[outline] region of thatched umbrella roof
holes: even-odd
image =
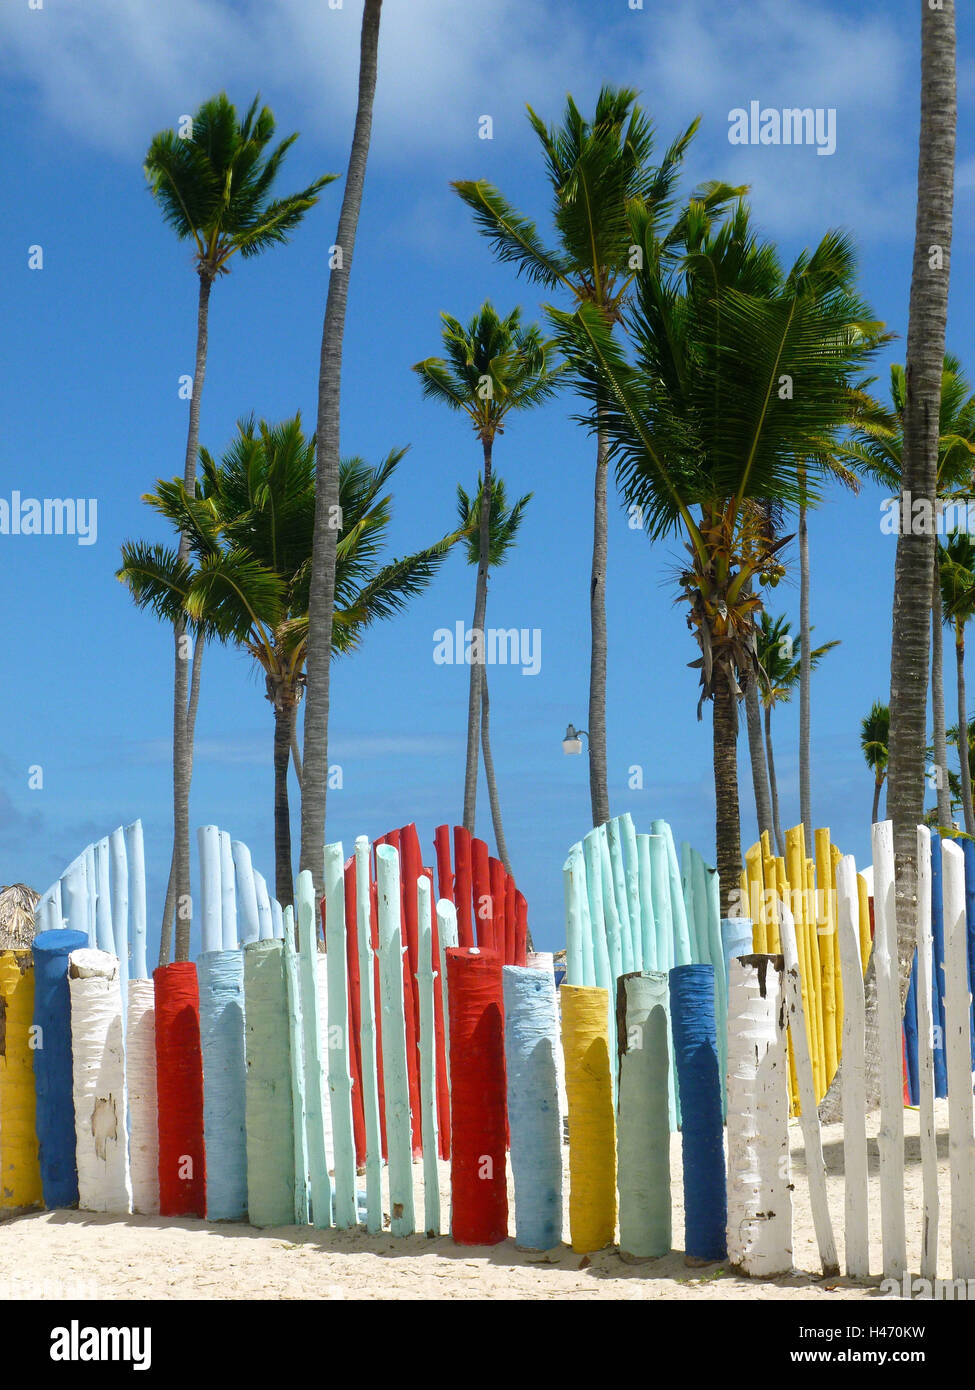
[[[0,888],[0,949],[24,949],[30,946],[35,934],[34,910],[40,895],[27,885],[20,883]]]

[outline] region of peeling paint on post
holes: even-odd
[[[132,1198],[127,1151],[124,1040],[118,960],[114,955],[98,950],[78,949],[69,956],[68,979],[70,993],[76,1150],[80,1209],[114,1213],[129,1213]]]

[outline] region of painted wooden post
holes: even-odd
[[[106,952],[84,948],[71,952],[67,969],[71,1006],[71,1037],[79,1208],[95,1212],[129,1213],[132,1198],[127,1149],[124,1038],[118,959]]]
[[[147,904],[144,844],[142,822],[138,820],[125,828],[126,857],[129,879],[128,895],[130,918],[131,946],[131,974],[134,979],[148,979],[146,950],[147,932]]]
[[[446,950],[458,946],[457,914],[455,904],[445,899],[439,899],[436,906],[438,924],[440,965],[439,970],[439,986],[442,992],[444,1018],[448,1084],[450,1075],[449,1060],[450,1053],[449,1030],[449,1008],[446,963]]]
[[[457,912],[458,944],[462,946],[471,946],[475,941],[472,924],[472,887],[471,836],[464,827],[455,826],[453,831],[454,843],[454,863],[455,871],[454,900]]]
[[[316,991],[318,1007],[320,1050],[323,1072],[323,1125],[326,1171],[334,1171],[334,1145],[331,1109],[327,1075],[329,1031],[328,1016],[328,981],[326,956],[324,952],[317,952],[315,964]],[[329,1217],[334,1221],[334,1195],[330,1178],[329,1181]]]
[[[156,1074],[158,1105],[159,1210],[162,1216],[205,1216],[206,1169],[204,1140],[202,1059],[200,1037],[198,976],[194,962],[173,962],[154,971]]]
[[[617,917],[619,924],[621,955],[621,972],[629,973],[636,969],[634,949],[622,849],[622,832],[618,817],[606,822],[604,830]]]
[[[661,971],[625,975],[618,983],[618,1003],[620,1050],[618,1122],[618,1161],[620,1256],[628,1263],[667,1255],[672,1242],[670,1174],[668,978]]]
[[[325,928],[329,1010],[328,1080],[335,1151],[335,1226],[340,1229],[352,1228],[357,1224],[356,1169],[352,1113],[344,895],[344,857],[341,841],[325,846],[325,867],[324,880],[326,904]]]
[[[366,1134],[366,1225],[371,1235],[382,1231],[382,1201],[381,1184],[382,1152],[375,1015],[374,958],[371,940],[369,842],[367,837],[361,836],[355,842],[356,901],[357,913],[357,946],[359,961],[360,1007],[360,1027],[364,1121]]]
[[[422,873],[415,882],[418,930],[418,958],[417,981],[419,1012],[420,1069],[424,1199],[424,1226],[427,1237],[440,1235],[440,1206],[436,1098],[436,1033],[435,1029],[432,912],[432,884]]]
[[[651,831],[662,836],[666,852],[667,874],[672,911],[674,964],[686,964],[692,961],[689,932],[681,885],[680,872],[673,835],[669,822],[656,820],[651,823]]]
[[[573,845],[563,866],[563,882],[566,923],[566,981],[573,984],[583,984],[585,980],[581,910],[581,897],[585,891],[585,873],[580,844]]]
[[[825,1066],[825,1084],[829,1086],[838,1064],[837,1028],[838,1018],[835,978],[835,924],[833,919],[831,886],[832,882],[832,871],[829,830],[820,828],[814,831],[816,870],[815,918],[822,966],[822,996]]]
[[[935,1082],[935,1093],[938,1098],[945,1098],[948,1094],[945,1044],[946,1028],[944,1000],[944,975],[945,937],[943,911],[942,840],[938,832],[932,832],[930,839],[931,851],[932,883],[932,1006],[934,1041],[933,1050]],[[875,874],[874,889],[875,923],[877,919],[876,909],[877,887]],[[876,948],[876,926],[874,948]]]
[[[784,985],[797,1082],[801,1104],[801,1117],[810,1201],[823,1275],[837,1275],[839,1267],[834,1233],[828,1205],[826,1177],[820,1125],[815,1101],[814,1078],[804,1015],[799,960],[794,921],[789,905],[781,899],[778,906],[777,936],[781,944],[784,967]],[[847,1259],[850,1255],[848,1215],[847,1222]],[[864,1216],[866,1212],[866,1195],[864,1191]],[[847,1168],[847,1180],[849,1184],[850,1172]],[[861,1015],[861,1048],[862,1044],[862,1019]]]
[[[231,840],[228,832],[220,831],[219,836],[221,898],[221,931],[222,949],[233,950],[239,947],[234,861]]]
[[[604,890],[601,841],[598,828],[593,828],[582,841],[586,868],[586,883],[592,935],[595,988],[605,989],[607,1001],[611,998],[615,999],[615,983],[618,973],[619,960],[618,951],[612,952],[610,942],[611,929],[608,918],[609,909]],[[616,1056],[615,1010],[610,1011],[607,1003],[608,1048],[611,1082],[615,1083]]]
[[[933,1018],[932,1014],[931,845],[929,827],[918,825],[917,876],[917,980],[919,1119],[923,1198],[923,1216],[920,1276],[933,1281],[937,1276],[938,1257],[939,1199],[937,1141],[934,1110]]]
[[[636,850],[638,870],[643,969],[652,971],[657,969],[657,936],[651,882],[652,878],[650,851],[650,836],[646,834],[636,834]]]
[[[204,1135],[207,1158],[207,1218],[212,1221],[244,1221],[247,1214],[246,1075],[243,954],[238,950],[219,949],[203,953],[197,962],[200,1008],[200,1036],[204,1083]],[[219,915],[207,926],[207,939],[223,940]],[[212,894],[213,883],[202,889],[204,921],[206,916],[208,887]]]
[[[36,1101],[36,1129],[44,1204],[48,1209],[77,1206],[78,1188],[73,1092],[70,997],[67,976],[69,953],[87,946],[87,936],[77,931],[55,929],[39,933],[32,942],[34,970],[33,1039],[35,1044],[32,1055]]]
[[[376,851],[379,933],[379,956],[382,1011],[381,1044],[382,1048],[392,1235],[414,1235],[415,1225],[412,1173],[412,1136],[406,1050],[402,960],[403,952],[400,909],[401,896],[398,852],[391,846],[382,844]]]
[[[97,948],[111,955],[116,955],[112,919],[112,904],[110,882],[110,859],[109,842],[107,838],[103,838],[94,845],[95,926]]]
[[[299,873],[296,898],[297,904],[299,951],[297,964],[301,997],[304,1077],[305,1120],[307,1138],[311,1212],[311,1220],[317,1229],[329,1228],[331,1220],[331,1187],[329,1178],[324,1125],[324,1077],[322,1061],[322,1036],[317,987],[316,968],[318,954],[313,876],[309,870]]]
[[[95,858],[95,845],[89,845],[83,852],[84,871],[86,880],[85,897],[85,908],[87,912],[89,943],[93,949],[97,948],[97,920],[96,909],[97,887],[97,878]]]
[[[857,879],[858,909],[858,921],[862,971],[865,975],[872,950],[872,938],[870,928],[870,896],[866,880],[862,874],[858,874]],[[929,860],[931,847],[929,837]]]
[[[648,837],[652,907],[656,933],[655,969],[667,974],[675,963],[675,949],[673,908],[669,883],[669,866],[666,841],[661,833],[652,833]],[[680,1102],[672,1031],[669,1042],[671,1072],[670,1079],[670,1123],[672,1132],[680,1126]]]
[[[220,839],[220,833],[217,826],[199,826],[197,833],[201,896],[201,932],[202,954],[208,954],[220,951],[223,946],[223,914]]]
[[[721,1097],[715,1032],[713,967],[705,965],[684,965],[673,968],[669,976],[672,1028],[682,1112],[682,1146],[685,1204],[685,1261],[707,1263],[725,1258],[727,1210],[725,1168],[721,1114]]]
[[[875,923],[874,947],[877,984],[877,1022],[879,1043],[881,1122],[878,1137],[880,1161],[881,1215],[884,1277],[900,1280],[906,1269],[906,1239],[903,1197],[904,1185],[904,1149],[901,1011],[899,997],[894,886],[894,860],[892,824],[887,821],[872,826]]]
[[[287,984],[283,941],[265,937],[244,945],[244,972],[246,1041],[246,1131],[248,1218],[252,1226],[269,1227],[295,1224],[295,1156]]]
[[[34,1004],[34,971],[32,953],[27,949],[0,951],[0,1011],[4,1024],[0,1039],[0,1211],[14,1212],[38,1205],[42,1202],[42,1185],[36,1128],[36,1098],[30,1041]]]
[[[250,852],[247,846],[239,841],[232,841],[232,853],[236,874],[236,894],[237,900],[239,939],[242,946],[260,939],[260,921],[254,873]]]
[[[957,844],[945,839],[942,844],[942,863],[944,922],[946,949],[944,972],[946,1027],[946,1062],[948,1079],[952,1279],[975,1279],[975,1115],[973,1109],[971,1035],[971,994],[969,989],[964,864],[963,852]]]
[[[776,1277],[792,1270],[792,1192],[788,1127],[787,1053],[785,1043],[787,1010],[783,986],[783,957],[763,953],[735,958],[731,964],[728,1034],[728,1188],[727,1243],[729,1261],[749,1276]]]
[[[570,1186],[570,1235],[573,1249],[581,1254],[601,1249],[614,1241],[616,1222],[616,1139],[607,1024],[609,1013],[605,989],[563,985],[559,992],[562,1014],[562,1033],[568,1106]]]
[[[296,950],[293,907],[289,906],[282,911],[281,938],[283,942],[289,1021],[289,1045],[294,1143],[294,1204],[296,1225],[308,1224],[310,1210],[308,1148],[306,1121],[303,1009]]]
[[[562,1243],[562,1184],[561,1129],[556,1064],[558,1049],[558,1016],[554,976],[551,969],[510,966],[503,969],[505,1058],[511,1157],[515,1196],[515,1241],[519,1249],[548,1250]]]
[[[506,1130],[502,958],[499,952],[455,947],[447,952],[448,993],[451,1047],[451,1142],[452,1238],[460,1245],[493,1245],[507,1237]]]
[[[253,876],[257,905],[259,928],[259,940],[274,939],[275,935],[270,895],[265,878],[259,871],[253,870]]]
[[[283,939],[285,934],[284,914],[281,905],[276,898],[270,898],[270,904],[272,923],[272,934],[275,939]]]
[[[112,930],[119,963],[119,972],[123,1019],[127,1011],[128,982],[130,973],[129,944],[129,884],[125,832],[120,826],[109,836],[109,859],[110,865]]]
[[[639,859],[636,834],[632,817],[628,811],[619,817],[620,836],[624,853],[626,886],[634,971],[651,968],[643,963],[643,930],[639,875]]]
[[[159,1212],[158,1149],[155,1017],[155,993],[153,981],[141,977],[129,980],[126,1025],[126,1073],[129,1122],[129,1154],[133,1212],[152,1215]]]
[[[613,868],[611,861],[607,825],[601,825],[595,832],[598,848],[603,910],[603,922],[609,959],[609,982],[610,998],[615,999],[615,983],[624,968],[624,928],[618,913]]]
[[[841,964],[844,972],[844,993],[842,1097],[844,1122],[845,1226],[846,1271],[850,1278],[867,1278],[870,1272],[868,1228],[868,1155],[865,1123],[866,1111],[865,1054],[865,998],[860,950],[858,884],[863,879],[857,876],[853,856],[844,856],[837,868],[837,915]],[[797,1073],[801,1059],[798,1046],[796,1052]],[[804,1116],[807,1104],[803,1095],[802,1106]]]

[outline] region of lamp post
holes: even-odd
[[[562,741],[563,752],[567,755],[576,755],[582,753],[582,737],[589,738],[588,731],[582,730],[576,730],[573,724],[569,723]]]

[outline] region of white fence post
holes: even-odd
[[[934,1108],[935,1092],[933,1046],[932,975],[932,883],[930,830],[925,826],[918,826],[917,889],[918,910],[917,931],[917,972],[919,1121],[923,1195],[923,1217],[920,1277],[933,1281],[937,1277],[940,1204],[938,1185],[938,1163]]]
[[[844,856],[836,867],[837,919],[843,989],[842,1072],[843,1135],[845,1187],[845,1254],[847,1275],[852,1278],[869,1278],[868,1167],[866,1130],[865,1037],[865,998],[859,932],[859,905],[856,869],[853,856]],[[807,1103],[804,1094],[801,1100],[804,1115]]]
[[[875,920],[874,953],[876,967],[880,1078],[881,1122],[878,1137],[880,1161],[881,1215],[884,1277],[901,1280],[906,1270],[906,1243],[904,1201],[904,1135],[902,1079],[902,1012],[899,998],[894,881],[894,858],[892,822],[886,821],[872,826]]]
[[[973,1104],[971,1038],[971,997],[968,981],[964,856],[961,847],[946,839],[942,843],[943,896],[945,948],[946,1065],[948,1076],[952,1279],[969,1279],[975,1277],[975,1134],[973,1130]]]

